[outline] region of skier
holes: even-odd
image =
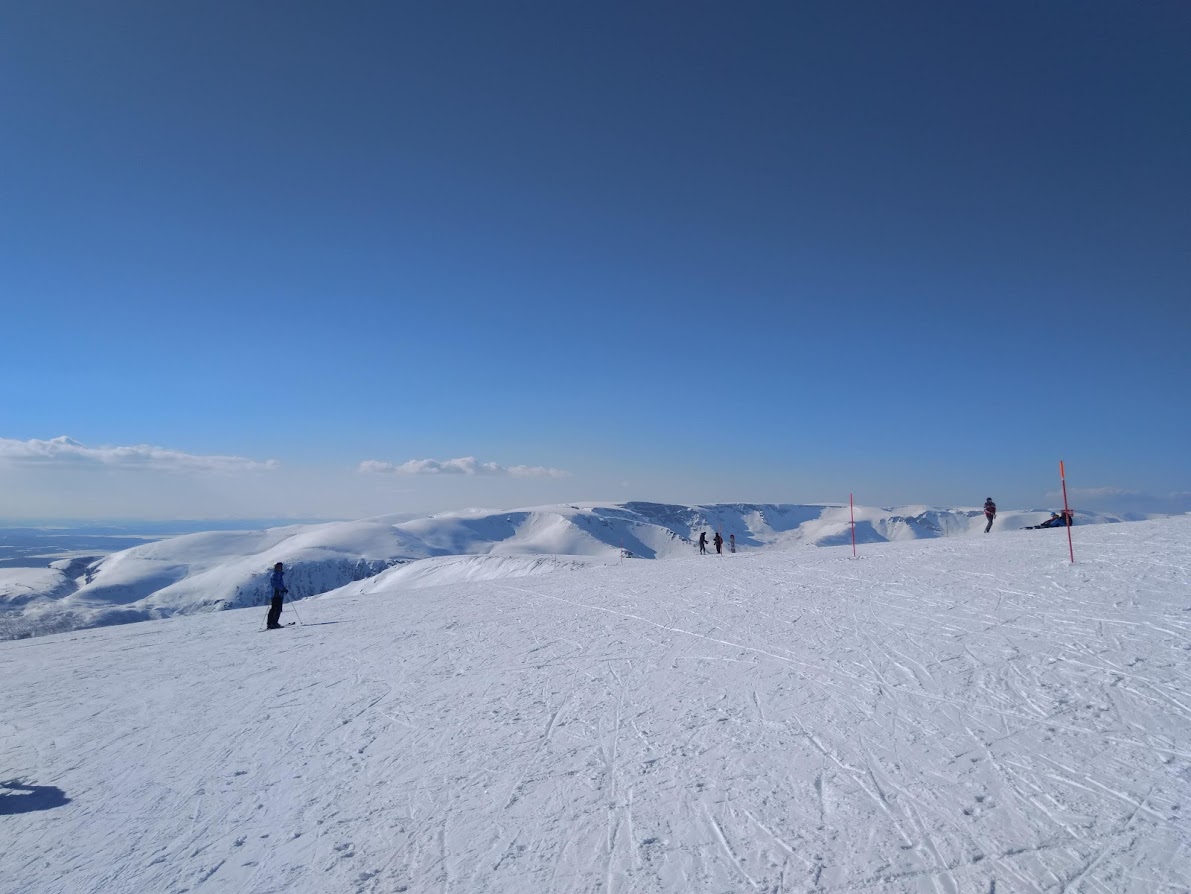
[[[984,532],[989,533],[996,515],[997,509],[996,505],[991,497],[987,497],[984,506],[984,513],[987,519],[987,524]]]
[[[713,541],[718,555],[719,554],[722,555],[722,546],[724,541],[720,533],[716,531]]]
[[[733,532],[729,537],[730,543],[730,552],[735,554],[736,550],[735,536]]]
[[[283,606],[283,597],[288,591],[285,585],[283,563],[277,561],[272,572],[270,581],[273,591],[270,609],[267,616],[267,629],[277,629],[281,627],[279,620]]]
[[[698,543],[700,551],[700,554],[706,554],[707,541],[706,532],[701,532],[700,534]]]

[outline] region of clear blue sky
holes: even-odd
[[[842,501],[976,505],[991,493],[1005,506],[1053,506],[1061,457],[1073,488],[1123,492],[1129,505],[1188,506],[1191,352],[1191,8],[1186,2],[658,3],[19,3],[0,8],[0,480],[9,497],[0,515],[350,515],[596,499]],[[63,450],[42,443],[62,435],[83,445]],[[208,457],[244,458],[246,469],[221,466]]]

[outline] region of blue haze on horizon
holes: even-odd
[[[1056,508],[1061,458],[1078,506],[1178,511],[1191,508],[1187,394],[1191,369],[1191,8],[1183,3],[694,3],[526,4],[39,3],[19,0],[0,11],[0,517],[348,516],[595,500],[834,502],[976,506],[991,494],[1003,506]],[[60,435],[82,446],[47,448]]]

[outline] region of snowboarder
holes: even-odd
[[[270,609],[267,616],[267,629],[277,629],[281,627],[279,620],[283,606],[283,597],[288,591],[285,585],[283,563],[277,562],[273,569],[270,580],[273,591]]]
[[[733,532],[729,537],[730,545],[730,552],[735,554],[736,550],[735,536]]]
[[[987,522],[984,533],[988,533],[990,531],[997,512],[997,507],[991,497],[987,497],[983,507]]]
[[[718,555],[719,554],[722,555],[722,547],[724,540],[721,535],[720,532],[716,531],[713,541]]]
[[[701,532],[700,534],[698,543],[700,551],[700,554],[706,554],[707,549],[707,539],[706,532]]]

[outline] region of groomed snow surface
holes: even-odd
[[[293,628],[263,633],[264,608],[226,611],[0,643],[0,889],[6,892],[628,892],[1187,892],[1191,876],[1191,517],[1074,529],[1077,564],[1069,564],[1065,529],[862,545],[858,560],[849,546],[641,560],[409,590],[375,580],[285,608]]]

